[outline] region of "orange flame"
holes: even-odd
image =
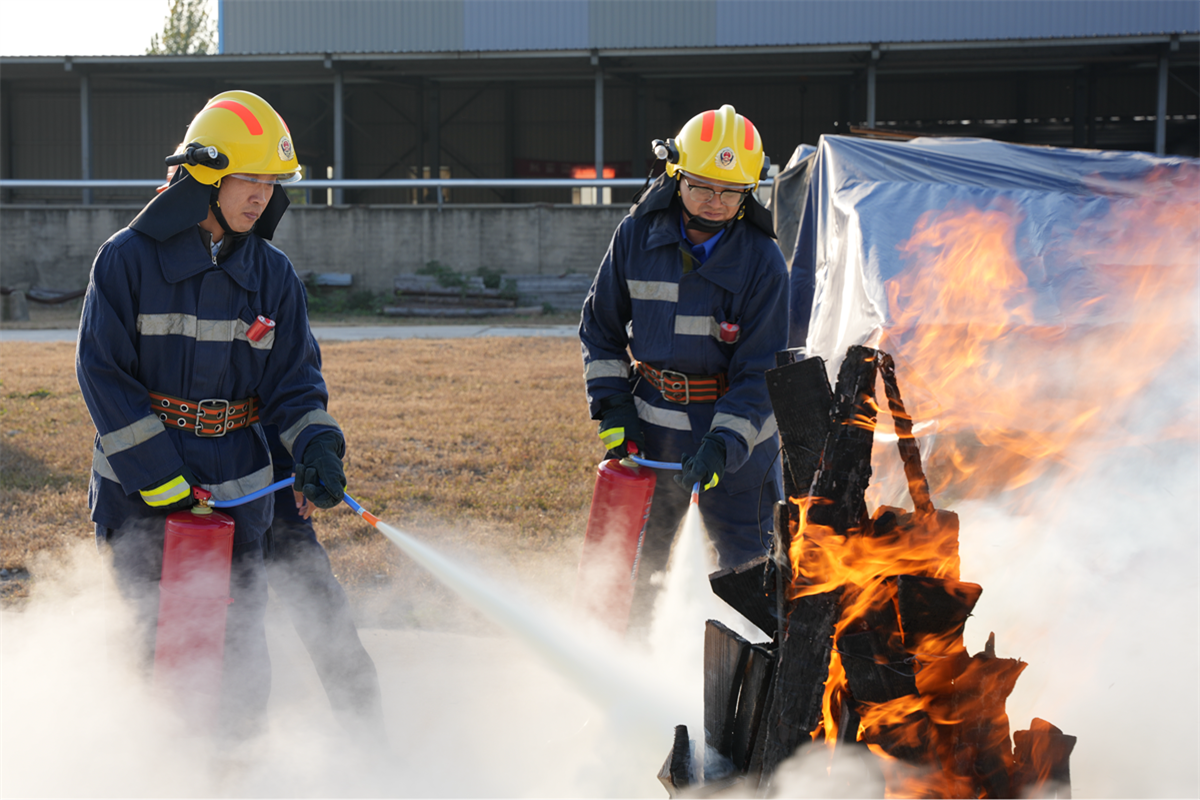
[[[1195,308],[1200,255],[1200,169],[1185,164],[1174,171],[1153,173],[1136,193],[1096,200],[1108,210],[1053,241],[1067,242],[1037,256],[1041,263],[1021,263],[1018,235],[1023,216],[1015,206],[995,202],[986,209],[963,207],[924,214],[900,250],[909,267],[886,284],[890,323],[879,346],[895,359],[907,412],[922,447],[931,493],[942,502],[1050,485],[1045,479],[1074,470],[1099,449],[1147,441],[1131,409],[1196,334]],[[904,664],[918,691],[883,703],[856,703],[860,718],[857,738],[883,758],[889,797],[971,797],[977,780],[960,772],[983,752],[1004,780],[1015,769],[1047,781],[1046,754],[1034,752],[1015,767],[1004,704],[1025,664],[986,652],[970,657],[962,646],[961,629],[906,637],[900,623],[885,644],[912,655]],[[880,503],[909,487],[894,448],[875,447],[868,501],[877,508],[868,529],[844,535],[809,521],[808,509],[829,502],[826,498],[792,497],[799,510],[791,534],[792,598],[841,590],[841,609],[822,706],[823,720],[812,737],[836,742],[844,703],[850,702],[845,660],[836,645],[845,633],[862,628],[895,605],[897,575],[959,580],[957,516],[946,512],[912,513]],[[1166,437],[1195,436],[1198,411],[1195,397],[1187,397]],[[859,416],[846,423],[876,431],[876,440],[895,440],[897,432],[876,402],[880,424]],[[1062,747],[1061,733],[1037,719],[1025,742],[1040,738]]]
[[[925,213],[899,251],[910,266],[886,284],[890,323],[879,346],[895,358],[911,416],[937,432],[927,463],[932,492],[944,501],[1017,489],[1087,461],[1086,448],[1126,446],[1141,441],[1127,419],[1131,405],[1195,333],[1194,309],[1200,241],[1195,220],[1200,218],[1200,169],[1151,175],[1137,198],[1106,198],[1111,211],[1055,238],[1053,248],[1036,256],[1040,263],[1021,263],[1017,238],[1023,215],[1015,207],[997,203],[986,209],[965,207]],[[1192,434],[1197,410],[1193,404],[1169,435]]]

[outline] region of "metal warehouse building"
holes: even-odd
[[[221,0],[219,55],[151,57],[13,57],[0,59],[0,179],[153,179],[208,96],[238,87],[264,95],[288,121],[308,176],[356,179],[595,177],[598,165],[606,176],[635,177],[645,174],[651,138],[669,136],[698,111],[731,102],[761,129],[772,162],[783,164],[797,144],[854,129],[979,136],[1017,142],[1200,155],[1200,4],[1192,0],[404,0]],[[9,204],[142,202],[147,190],[8,188],[0,199]],[[446,197],[451,203],[571,202],[570,189],[455,188]],[[433,203],[429,189],[344,189],[347,204]]]

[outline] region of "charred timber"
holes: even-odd
[[[807,495],[820,463],[820,457],[829,429],[829,416],[832,400],[824,360],[814,357],[766,371],[766,382],[779,430],[784,461],[787,496]]]
[[[856,345],[850,348],[841,366],[833,398],[820,467],[812,484],[810,495],[817,499],[808,510],[808,520],[811,524],[826,526],[841,536],[862,529],[867,521],[865,494],[871,475],[871,455],[877,418],[874,387],[876,382],[879,351]]]
[[[913,435],[913,423],[910,415],[906,411],[900,393],[896,377],[893,359],[889,354],[881,353],[879,360],[879,373],[885,388],[885,392],[898,440],[898,445],[909,488],[917,513],[923,515],[932,514],[934,509],[927,480],[922,467],[919,449]]]
[[[821,704],[825,683],[828,677],[834,627],[839,615],[841,590],[802,597],[791,602],[778,645],[775,669],[770,688],[767,715],[763,723],[764,733],[750,760],[749,773],[760,782],[769,778],[779,764],[793,753],[802,741],[807,741],[821,719]]]
[[[996,656],[994,635],[980,654],[968,655],[963,643],[964,627],[983,589],[959,579],[958,516],[935,507],[890,355],[867,347],[851,347],[840,368],[836,388],[830,392],[824,363],[816,359],[784,364],[766,375],[780,433],[789,499],[776,506],[772,554],[709,576],[714,592],[774,639],[771,644],[752,644],[716,621],[709,621],[705,641],[705,740],[713,757],[704,759],[704,788],[688,777],[691,752],[678,737],[661,775],[671,795],[688,785],[690,794],[739,781],[751,792],[768,793],[778,765],[825,728],[825,735],[840,747],[870,745],[930,776],[919,797],[1069,797],[1069,758],[1076,740],[1040,719],[1010,736],[1005,704],[1025,663]],[[913,510],[883,506],[868,516],[865,495],[871,476],[871,458],[879,408],[874,391],[880,380],[894,424]],[[861,536],[868,551],[894,554],[874,579],[806,595],[806,581],[823,582],[822,541],[846,541]],[[841,668],[825,697],[835,652]]]
[[[673,747],[658,775],[659,780],[667,790],[669,797],[674,798],[679,796],[680,791],[687,789],[691,785],[692,761],[691,745],[686,725],[676,725],[674,733]]]
[[[718,621],[708,620],[706,624],[704,651],[704,715],[705,741],[708,746],[726,758],[730,758],[733,751],[734,722],[749,655],[750,643],[745,639]],[[706,760],[706,779],[724,776],[711,774]]]
[[[776,595],[777,587],[775,560],[770,556],[762,556],[737,567],[720,570],[711,574],[708,579],[713,592],[730,606],[768,635],[774,637],[778,628]]]
[[[1028,798],[1071,797],[1069,759],[1076,742],[1076,737],[1067,735],[1050,723],[1034,717],[1029,730],[1013,732],[1014,754],[1013,790],[1018,796]]]

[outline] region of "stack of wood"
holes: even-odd
[[[734,783],[739,791],[767,795],[775,769],[801,745],[816,740],[836,748],[871,748],[887,778],[889,796],[952,797],[1070,797],[1069,757],[1076,740],[1040,719],[1010,737],[1005,702],[1025,664],[996,656],[993,634],[982,653],[967,655],[962,631],[982,588],[959,580],[958,516],[934,507],[889,355],[869,348],[851,347],[831,392],[823,362],[816,357],[782,365],[766,374],[783,447],[787,501],[777,505],[773,555],[710,576],[713,591],[771,637],[770,644],[752,644],[715,620],[706,627],[704,709],[706,755],[701,765],[687,763],[694,748],[676,731],[676,744],[660,777],[670,793],[711,794]],[[865,498],[878,412],[875,385],[881,378],[894,422],[914,509],[882,507],[869,515]]]
[[[395,292],[400,300],[399,305],[382,309],[386,315],[397,316],[434,317],[518,315],[537,315],[543,313],[542,305],[522,307],[518,305],[518,294],[499,288],[486,288],[482,277],[473,276],[463,278],[460,285],[444,286],[436,275],[402,275],[395,278]]]

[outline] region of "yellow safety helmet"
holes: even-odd
[[[674,140],[655,142],[656,156],[666,159],[666,171],[669,176],[676,177],[682,172],[701,178],[741,185],[749,189],[756,188],[761,177],[764,159],[761,137],[752,122],[737,113],[733,106],[727,104],[716,110],[709,110],[695,116],[684,125]]]
[[[212,186],[228,175],[275,176],[271,183],[289,183],[300,179],[300,169],[290,133],[285,122],[273,108],[261,97],[247,91],[228,91],[213,97],[191,122],[184,140],[189,146],[195,144],[205,147],[215,147],[219,155],[212,159],[195,159],[198,163],[183,162],[183,166],[196,181]]]

